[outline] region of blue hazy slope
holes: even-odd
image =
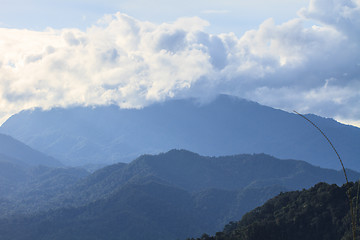
[[[38,151],[15,139],[8,135],[0,134],[0,158],[3,157],[7,159],[12,159],[8,162],[15,163],[19,163],[32,166],[36,166],[41,165],[45,166],[58,167],[63,165],[59,161]]]
[[[182,148],[205,155],[225,155],[241,153],[266,153],[281,158],[290,158],[308,161],[309,163],[323,167],[339,169],[340,165],[336,156],[324,138],[308,123],[298,115],[275,109],[245,100],[225,95],[221,95],[212,102],[200,105],[194,99],[174,100],[152,105],[141,109],[120,109],[116,106],[88,107],[77,107],[66,109],[59,108],[48,111],[37,109],[33,111],[24,111],[13,116],[0,127],[1,132],[8,134],[24,142],[32,147],[40,150],[61,160],[67,165],[82,165],[90,163],[101,163],[126,162],[141,154],[162,152],[175,148]],[[356,170],[360,170],[360,163],[358,157],[360,153],[360,129],[355,127],[341,124],[333,120],[312,115],[306,115],[322,128],[333,142],[343,159],[346,167]]]

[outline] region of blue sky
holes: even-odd
[[[122,107],[142,107],[156,102],[174,98],[194,97],[206,102],[221,93],[230,94],[256,101],[262,104],[289,111],[295,110],[333,118],[345,123],[360,126],[360,0],[315,0],[221,1],[201,0],[167,1],[163,0],[151,1],[136,0],[130,1],[69,0],[57,1],[39,1],[1,0],[0,17],[0,106],[0,122],[19,111],[36,107],[43,108],[116,104]]]
[[[243,0],[239,1],[227,0],[199,0],[195,1],[191,0],[178,1],[160,0],[151,1],[137,0],[110,1],[90,0],[65,0],[61,1],[55,0],[51,1],[31,0],[1,0],[2,6],[0,10],[0,22],[3,27],[16,28],[23,28],[35,30],[42,30],[47,27],[58,28],[76,28],[85,29],[89,27],[106,14],[112,14],[120,11],[140,20],[158,23],[175,21],[178,17],[187,17],[198,16],[212,23],[207,30],[212,33],[234,32],[238,34],[250,29],[257,28],[266,18],[274,18],[276,22],[281,23],[296,17],[299,9],[308,5],[309,0],[272,0],[268,1],[260,0],[247,1]]]

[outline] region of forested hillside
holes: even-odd
[[[218,232],[213,236],[204,233],[201,238],[192,238],[187,240],[280,240],[298,240],[311,239],[334,240],[348,240],[352,239],[351,218],[349,200],[346,193],[347,189],[345,185],[341,187],[324,183],[320,183],[307,190],[298,191],[283,193],[268,201],[262,206],[248,213],[238,222],[232,222],[226,226],[222,232]],[[358,184],[350,183],[351,195],[353,199],[355,208],[357,198]],[[360,211],[356,211],[358,220]],[[359,226],[357,226],[357,234],[359,234]]]
[[[342,185],[344,181],[343,172],[316,167],[302,161],[292,160],[281,160],[265,154],[246,154],[218,157],[208,157],[184,150],[172,150],[168,152],[156,155],[143,155],[128,164],[121,163],[108,166],[90,174],[77,169],[64,169],[38,168],[32,171],[33,176],[25,188],[20,188],[13,194],[4,195],[0,200],[0,238],[13,240],[28,239],[86,239],[173,240],[199,236],[203,233],[214,234],[230,221],[238,221],[247,212],[262,204],[279,193],[291,190],[299,190],[310,187],[320,181],[325,181]],[[349,175],[353,180],[360,178],[360,174],[349,170]]]

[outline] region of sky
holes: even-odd
[[[143,107],[156,102],[177,98],[194,97],[205,103],[218,94],[229,94],[255,101],[268,106],[289,111],[295,110],[304,113],[312,113],[360,127],[360,0],[258,0],[248,1],[212,0],[154,1],[134,0],[130,1],[70,0],[54,1],[36,0],[0,0],[0,103],[0,124],[13,114],[25,109],[101,105],[115,104],[123,108]]]

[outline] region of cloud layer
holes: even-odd
[[[258,29],[247,31],[243,36],[227,33],[216,35],[209,34],[205,31],[209,23],[197,17],[179,19],[172,23],[155,24],[141,21],[121,13],[104,16],[97,24],[84,31],[77,29],[51,29],[41,32],[13,29],[0,29],[0,113],[0,117],[6,117],[21,110],[36,107],[49,108],[60,106],[116,104],[122,107],[141,107],[156,102],[172,98],[195,97],[205,101],[220,93],[231,94],[257,101],[263,104],[287,110],[295,109],[302,112],[310,112],[348,122],[360,121],[360,0],[312,0],[308,8],[299,10],[299,18],[278,25],[271,19],[265,20]],[[308,19],[317,22],[318,26],[308,27],[303,26]]]

